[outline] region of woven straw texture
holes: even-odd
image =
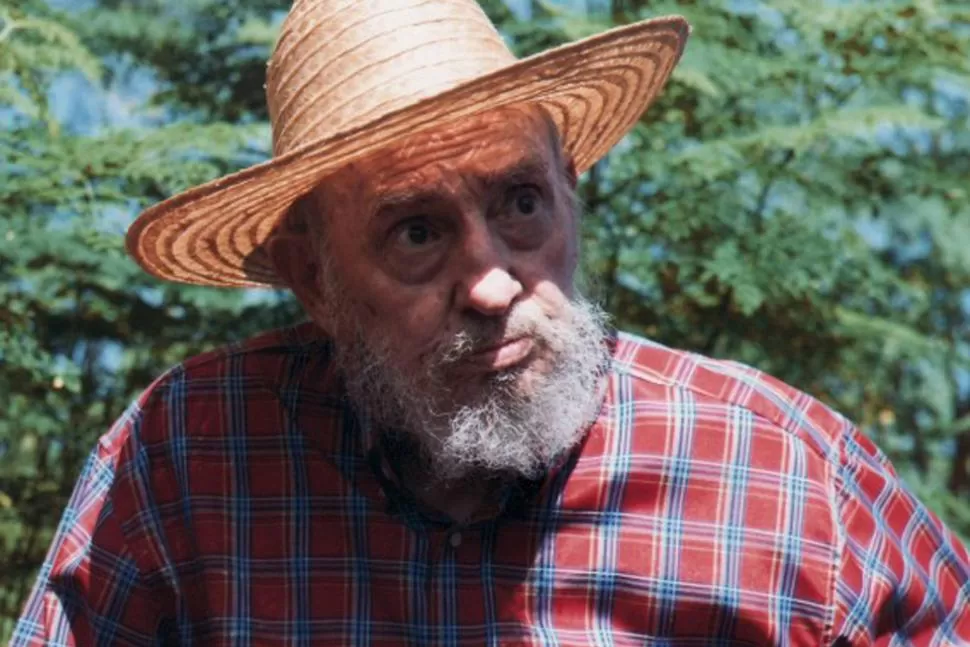
[[[192,284],[238,287],[276,286],[280,284],[261,245],[290,206],[340,166],[421,130],[507,105],[533,102],[543,105],[558,125],[565,150],[582,174],[626,134],[663,87],[682,53],[690,29],[683,17],[664,17],[622,27],[518,61],[474,0],[297,0],[285,21],[267,73],[267,97],[273,129],[274,159],[184,192],[145,211],[128,230],[127,250],[146,271],[160,278]]]

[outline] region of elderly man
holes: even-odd
[[[81,478],[13,641],[19,644],[701,645],[970,644],[970,560],[958,540],[905,489],[882,454],[851,424],[810,397],[749,368],[677,351],[610,329],[603,314],[573,284],[579,255],[576,177],[625,133],[657,93],[680,54],[688,30],[672,17],[626,27],[523,61],[514,61],[473,1],[457,1],[306,2],[293,7],[268,73],[276,159],[176,197],[143,214],[129,233],[129,250],[146,269],[162,278],[214,285],[286,284],[302,303],[313,322],[189,360],[154,383],[100,442]]]

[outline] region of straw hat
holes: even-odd
[[[239,287],[280,285],[262,245],[290,206],[338,167],[426,128],[511,104],[536,102],[544,106],[559,127],[564,147],[582,174],[625,135],[663,87],[684,48],[690,27],[682,17],[666,17],[621,27],[520,60],[514,57],[475,0],[297,0],[287,17],[268,68],[266,90],[273,130],[274,159],[184,192],[145,211],[127,231],[127,250],[146,271],[161,278],[192,284]]]

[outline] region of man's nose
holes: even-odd
[[[505,314],[523,290],[523,286],[505,269],[494,267],[470,283],[467,290],[467,306],[483,315],[494,316]]]
[[[465,261],[464,276],[459,289],[463,292],[463,306],[489,316],[502,315],[508,310],[523,291],[523,286],[512,271],[509,251],[502,242],[493,239],[489,231],[477,231],[469,237],[464,247]]]

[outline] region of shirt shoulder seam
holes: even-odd
[[[153,400],[167,392],[173,380],[186,376],[193,371],[231,358],[251,355],[274,350],[287,350],[304,351],[315,343],[319,343],[320,339],[308,338],[307,333],[310,324],[299,325],[270,330],[244,340],[223,345],[187,358],[163,371],[144,391],[138,401],[141,408],[146,407]]]
[[[793,421],[784,421],[780,416],[748,403],[740,403],[694,384],[679,381],[649,367],[622,361],[613,361],[613,371],[626,375],[632,379],[681,389],[705,396],[723,404],[736,406],[744,409],[776,428],[789,434],[797,436],[800,425]],[[844,434],[834,435],[810,420],[806,420],[804,425],[820,436],[827,439],[831,450],[828,455],[812,443],[804,443],[815,453],[834,466],[838,466],[838,458]],[[696,367],[715,372],[727,379],[738,380],[737,376],[717,368],[732,365],[726,361],[713,360],[688,351],[670,349],[657,345],[658,347],[686,358]],[[633,343],[644,343],[639,338],[629,337]]]

